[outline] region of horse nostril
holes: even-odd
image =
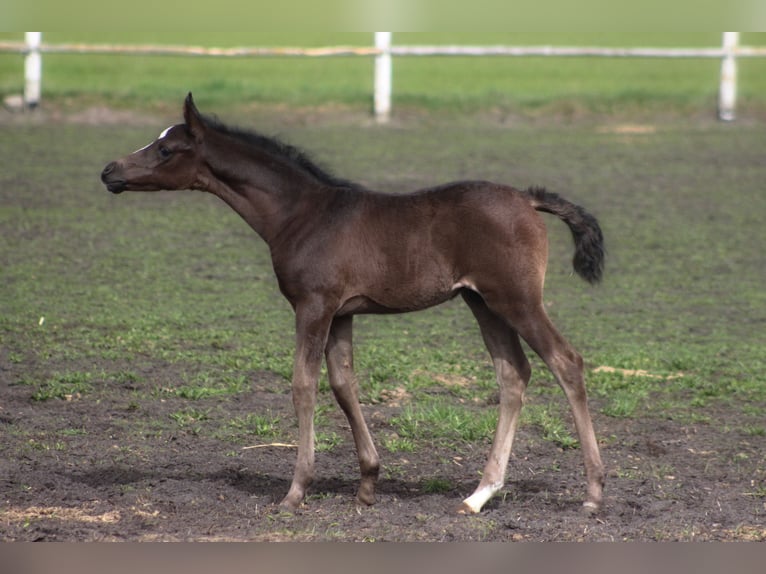
[[[101,178],[103,182],[104,181],[106,177],[114,171],[117,165],[117,163],[113,161],[108,164],[103,170],[101,174]]]

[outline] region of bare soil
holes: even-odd
[[[276,504],[289,487],[295,450],[282,444],[251,449],[210,435],[205,425],[268,408],[290,427],[293,416],[288,384],[270,373],[252,373],[252,391],[226,398],[201,399],[193,404],[210,415],[200,427],[183,429],[169,416],[190,402],[175,397],[136,399],[173,383],[179,374],[175,365],[146,366],[138,370],[141,382],[97,382],[93,393],[43,401],[32,400],[30,386],[16,384],[30,366],[2,359],[0,363],[0,427],[2,434],[0,465],[0,539],[7,541],[232,540],[456,541],[639,540],[766,540],[766,507],[762,493],[756,492],[758,468],[763,455],[762,438],[716,431],[735,416],[721,409],[716,424],[687,424],[648,414],[634,419],[613,419],[596,413],[595,420],[609,472],[604,510],[594,517],[583,514],[580,507],[584,486],[580,450],[562,450],[541,439],[534,427],[522,427],[517,437],[506,487],[478,516],[459,516],[452,511],[477,483],[489,444],[461,444],[450,447],[421,448],[413,453],[391,453],[381,448],[383,466],[376,506],[358,507],[354,498],[358,477],[353,445],[343,417],[332,410],[343,443],[317,456],[317,478],[304,505],[294,513],[282,512]],[[364,406],[373,434],[385,433],[398,406],[381,404]],[[55,363],[43,367],[55,371]]]

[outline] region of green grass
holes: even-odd
[[[647,122],[655,132],[644,134],[617,133],[610,122],[524,123],[507,130],[485,120],[435,120],[392,128],[360,128],[351,122],[288,125],[285,135],[345,176],[391,191],[464,178],[488,178],[524,186],[541,183],[589,207],[603,223],[609,253],[605,284],[592,289],[571,275],[571,239],[562,223],[547,217],[551,252],[545,297],[553,320],[582,353],[588,365],[647,371],[651,376],[587,372],[593,412],[614,422],[652,416],[707,425],[730,412],[730,425],[753,439],[762,436],[766,405],[766,352],[759,339],[764,322],[766,271],[763,265],[762,215],[766,210],[763,128],[756,124],[721,125],[708,121]],[[248,436],[281,437],[292,420],[276,425],[266,406],[251,419],[218,424],[226,403],[247,392],[288,392],[294,344],[292,311],[278,291],[266,247],[235,214],[215,198],[190,192],[108,195],[97,178],[104,163],[145,143],[160,128],[22,123],[4,126],[0,146],[5,168],[0,174],[0,358],[24,374],[7,383],[23,385],[34,402],[99,398],[115,385],[125,385],[137,395],[120,407],[130,411],[145,396],[173,402],[171,420],[186,431],[214,433],[240,443]],[[404,316],[366,316],[355,319],[356,363],[364,403],[388,403],[400,388],[408,396],[377,441],[389,452],[414,452],[433,443],[490,442],[497,413],[487,400],[494,391],[493,372],[471,314],[458,299],[436,309]],[[522,425],[563,449],[577,445],[564,398],[539,360],[532,357],[534,372]],[[319,449],[331,450],[348,438],[323,405],[316,418]],[[153,366],[166,366],[172,377],[157,381],[152,373]],[[235,122],[239,119],[205,101],[203,108]],[[321,404],[333,405],[326,383],[321,384]],[[264,382],[260,373],[277,374]]]
[[[422,489],[425,494],[435,494],[448,492],[456,488],[450,480],[443,478],[436,477],[434,478],[427,479],[423,482]]]
[[[57,374],[37,385],[35,385],[36,389],[31,395],[31,399],[35,401],[45,401],[51,399],[57,399],[72,400],[92,391],[92,386],[91,382],[92,376],[90,373],[75,372],[66,372],[68,373]]]
[[[485,440],[491,440],[497,423],[496,409],[488,409],[482,413],[477,413],[449,402],[439,401],[428,401],[423,404],[409,405],[402,409],[401,414],[393,418],[391,422],[399,435],[416,441],[443,440],[448,442],[458,440],[468,442],[477,442]]]
[[[264,414],[253,413],[242,417],[237,417],[228,421],[227,425],[231,430],[241,434],[250,435],[263,438],[273,438],[279,435],[279,418],[270,413]]]
[[[567,424],[562,416],[557,410],[548,405],[543,405],[529,404],[522,411],[521,425],[528,424],[537,427],[542,436],[543,440],[549,441],[563,449],[576,448],[579,443],[570,433],[571,425]]]
[[[184,384],[174,388],[163,390],[167,393],[172,393],[181,398],[192,400],[198,400],[213,397],[218,397],[230,395],[235,395],[247,391],[250,387],[249,382],[243,375],[227,374],[200,373],[197,378],[202,380],[193,384]]]
[[[421,108],[459,112],[490,110],[540,115],[552,114],[577,115],[584,113],[615,114],[701,110],[709,114],[715,107],[720,63],[716,60],[679,60],[657,59],[402,57],[394,58],[394,110]],[[107,101],[123,107],[146,106],[166,110],[190,90],[218,109],[258,104],[301,106],[347,106],[366,111],[371,108],[373,67],[371,58],[280,58],[230,59],[47,54],[44,58],[44,98],[63,103]],[[645,34],[513,34],[404,33],[393,35],[396,44],[475,44],[717,47],[721,42],[720,33]],[[277,34],[95,33],[57,33],[45,33],[44,42],[185,44],[228,47],[245,45],[278,46],[372,45],[372,33]],[[739,110],[763,110],[766,90],[766,59],[741,59],[738,84]],[[14,54],[0,54],[0,95],[20,93],[23,86],[22,58]],[[740,41],[744,45],[766,45],[766,33],[744,33]],[[21,40],[21,34],[0,33],[0,40]]]
[[[316,452],[330,452],[343,442],[343,438],[333,431],[328,432],[318,431],[316,434],[316,442],[315,444]]]
[[[415,452],[417,449],[417,443],[413,439],[406,437],[401,437],[397,435],[385,435],[378,438],[386,450],[392,453],[409,452]]]
[[[180,427],[194,434],[199,434],[201,431],[200,423],[209,420],[210,414],[207,409],[187,408],[174,412],[169,415],[172,420]]]

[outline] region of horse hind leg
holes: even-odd
[[[357,498],[362,504],[371,505],[375,503],[375,487],[379,472],[379,458],[361,410],[358,395],[358,384],[353,371],[352,330],[352,316],[335,317],[332,324],[325,352],[328,369],[328,376],[331,388],[339,405],[349,421],[357,452],[361,474],[361,480]]]
[[[541,304],[535,305],[514,305],[503,314],[511,323],[521,336],[542,359],[551,371],[565,394],[570,405],[584,458],[587,487],[587,494],[583,506],[587,512],[596,512],[601,508],[602,494],[605,477],[604,468],[587,403],[587,396],[584,381],[583,359],[554,326]]]
[[[531,369],[522,348],[517,334],[506,321],[489,309],[481,297],[477,293],[465,290],[462,294],[464,299],[471,309],[479,324],[484,341],[494,364],[499,391],[499,418],[491,450],[478,487],[457,509],[459,513],[478,513],[487,501],[502,488],[523,401],[523,396],[531,375]]]

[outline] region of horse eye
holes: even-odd
[[[159,148],[159,152],[160,156],[164,159],[166,159],[172,155],[172,151],[168,148],[165,146],[160,146]]]

